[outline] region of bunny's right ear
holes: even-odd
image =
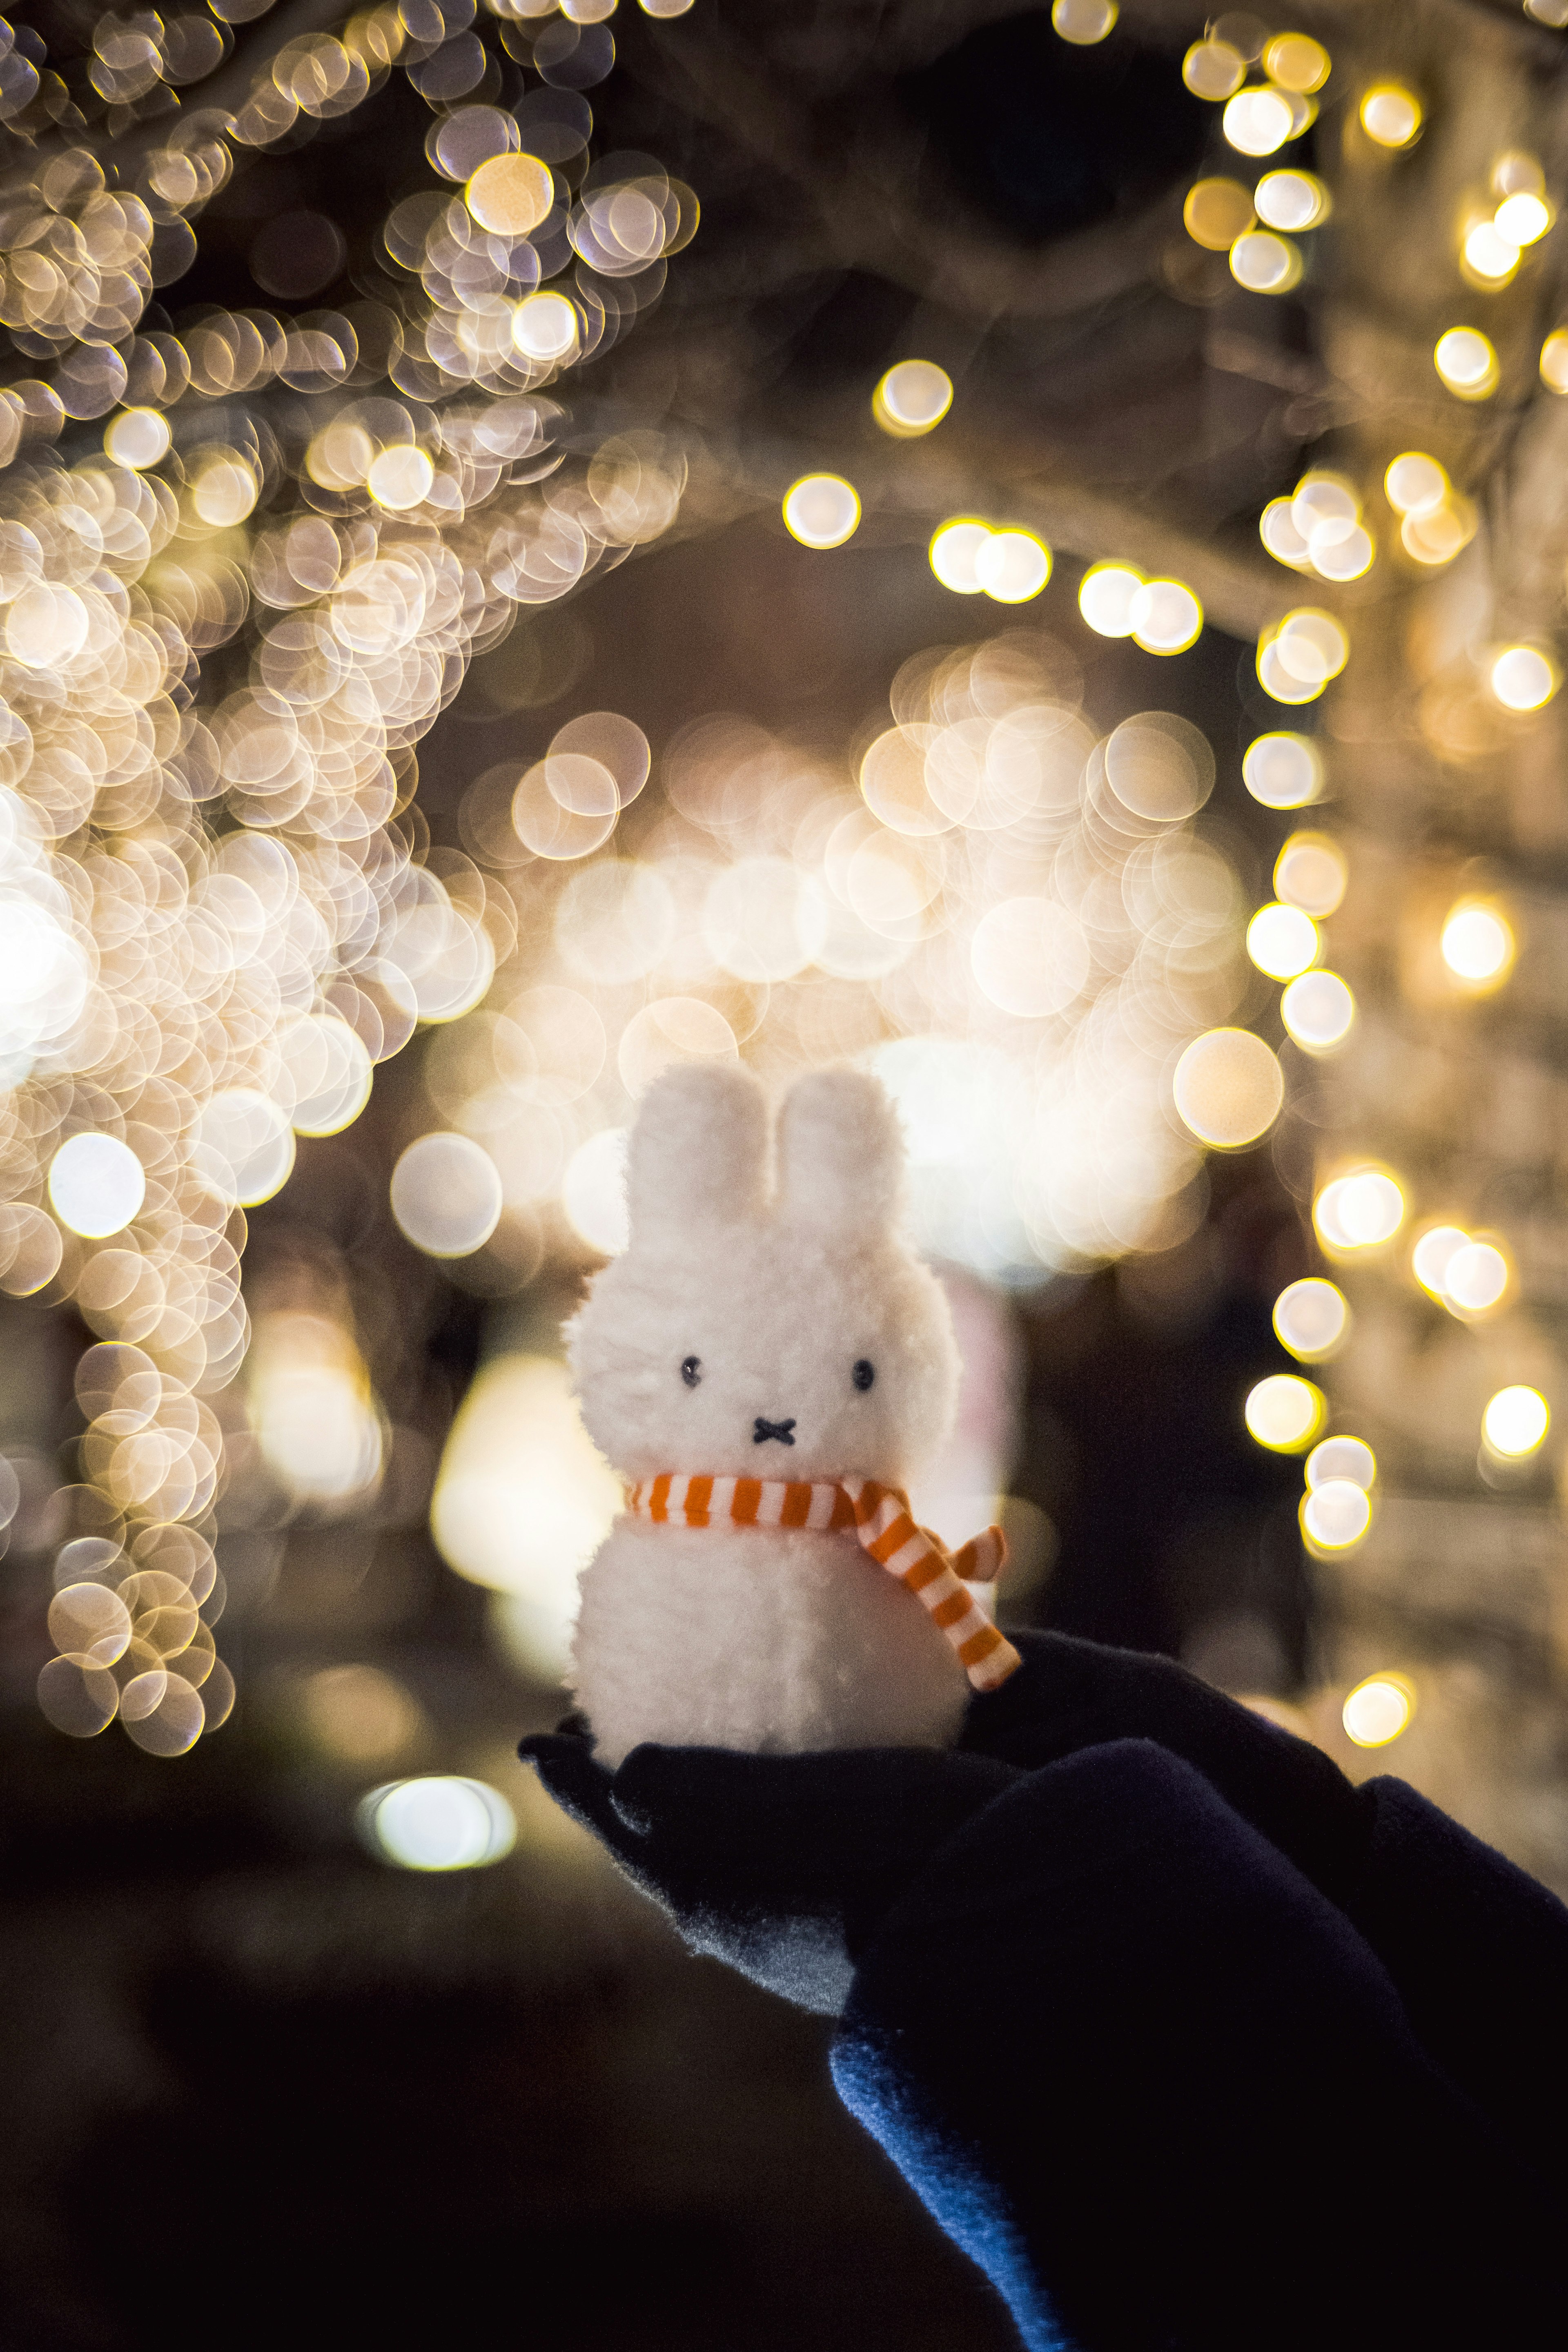
[[[761,1084],[742,1067],[707,1063],[673,1066],[651,1083],[632,1129],[628,1153],[627,1189],[632,1243],[698,1236],[716,1225],[737,1223],[761,1215],[768,1143],[767,1101]]]

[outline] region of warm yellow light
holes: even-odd
[[[441,1132],[427,1134],[407,1147],[393,1168],[390,1196],[393,1216],[406,1237],[426,1255],[444,1258],[469,1255],[489,1239],[500,1218],[503,1203],[500,1180],[494,1161],[477,1142],[459,1133]]]
[[[1462,1316],[1482,1316],[1501,1301],[1509,1284],[1509,1266],[1506,1257],[1493,1244],[1473,1239],[1455,1251],[1448,1263],[1445,1277],[1446,1301]]]
[[[434,467],[425,452],[409,443],[382,449],[372,460],[366,478],[369,489],[378,504],[392,511],[406,510],[422,503],[428,494],[434,478]]]
[[[1295,132],[1294,111],[1286,97],[1281,91],[1266,87],[1239,90],[1226,104],[1221,123],[1226,140],[1241,153],[1259,157],[1274,152]]]
[[[1246,1397],[1244,1413],[1247,1428],[1257,1443],[1273,1451],[1299,1452],[1310,1444],[1322,1427],[1326,1412],[1326,1400],[1314,1384],[1295,1374],[1274,1374],[1257,1383]]]
[[[1179,581],[1147,580],[1135,591],[1129,606],[1133,639],[1144,651],[1172,656],[1187,649],[1201,633],[1204,616],[1201,603],[1192,590]]]
[[[1051,551],[1036,534],[1017,529],[991,532],[975,553],[975,574],[983,592],[995,601],[1007,604],[1025,603],[1040,593],[1049,580],[1051,568]]]
[[[1305,1277],[1288,1286],[1278,1297],[1273,1310],[1273,1328],[1282,1345],[1301,1360],[1311,1362],[1325,1360],[1340,1349],[1349,1330],[1351,1316],[1347,1301],[1335,1285],[1321,1277]]]
[[[1470,402],[1487,398],[1495,391],[1500,375],[1496,352],[1489,339],[1481,331],[1469,328],[1453,328],[1442,334],[1434,350],[1434,362],[1441,381],[1454,395]]]
[[[1105,39],[1117,22],[1118,9],[1115,0],[1053,0],[1051,14],[1052,26],[1060,37],[1074,46],[1092,46]]]
[[[1188,192],[1183,209],[1184,226],[1194,241],[1209,251],[1228,251],[1238,237],[1253,226],[1255,215],[1253,197],[1243,183],[1226,176],[1213,176],[1197,181]]]
[[[259,483],[248,461],[233,452],[225,452],[209,458],[195,477],[191,494],[196,513],[203,521],[214,528],[232,528],[251,514],[259,493]]]
[[[1540,374],[1549,389],[1557,394],[1568,393],[1568,330],[1557,329],[1548,335],[1543,343],[1540,357]]]
[[[1286,238],[1268,229],[1249,231],[1237,238],[1229,252],[1229,268],[1236,281],[1249,290],[1275,295],[1290,291],[1301,279],[1302,266],[1300,251]]]
[[[1332,209],[1329,192],[1323,183],[1312,174],[1301,171],[1282,169],[1266,173],[1258,184],[1253,199],[1259,217],[1270,228],[1293,234],[1307,231],[1322,224]]]
[[[1475,509],[1469,500],[1456,498],[1429,513],[1406,515],[1401,525],[1401,541],[1406,552],[1424,565],[1436,566],[1450,562],[1474,538],[1476,527]]]
[[[562,362],[575,351],[580,331],[578,310],[567,297],[549,289],[528,295],[517,303],[512,318],[511,339],[521,354],[543,365]]]
[[[1346,1478],[1330,1478],[1310,1486],[1301,1505],[1301,1521],[1303,1533],[1313,1549],[1324,1552],[1343,1551],[1353,1547],[1365,1536],[1371,1523],[1372,1510],[1368,1495],[1360,1484]]]
[[[1419,1284],[1434,1297],[1447,1303],[1448,1269],[1457,1255],[1469,1246],[1470,1236],[1462,1229],[1444,1223],[1427,1227],[1418,1236],[1412,1252],[1412,1269]]]
[[[1448,477],[1439,462],[1423,452],[1405,452],[1391,461],[1385,474],[1385,491],[1390,504],[1400,515],[1426,516],[1440,509],[1448,494]]]
[[[1307,971],[1316,960],[1321,944],[1315,922],[1298,908],[1271,902],[1258,910],[1251,919],[1246,935],[1247,953],[1254,965],[1272,979],[1288,981]]]
[[[1342,1718],[1345,1732],[1355,1745],[1366,1748],[1383,1747],[1400,1738],[1413,1717],[1416,1701],[1413,1686],[1401,1675],[1385,1673],[1367,1678],[1352,1691],[1344,1701]]]
[[[1322,89],[1332,70],[1332,61],[1326,49],[1312,37],[1297,32],[1284,32],[1269,42],[1263,53],[1263,69],[1279,87],[1305,96]]]
[[[1556,693],[1561,679],[1554,662],[1537,646],[1516,646],[1505,648],[1492,661],[1489,678],[1493,695],[1505,708],[1517,712],[1528,712],[1542,708]]]
[[[1389,149],[1406,149],[1416,137],[1422,125],[1423,110],[1419,99],[1407,88],[1393,81],[1377,85],[1364,93],[1360,109],[1360,120],[1364,131],[1376,143]]]
[[[1305,1464],[1305,1480],[1310,1491],[1333,1482],[1346,1482],[1368,1493],[1375,1483],[1378,1466],[1372,1448],[1357,1437],[1341,1434],[1325,1439],[1313,1448]]]
[[[1321,920],[1333,914],[1342,903],[1348,882],[1348,869],[1343,851],[1331,836],[1312,831],[1291,835],[1279,855],[1273,873],[1277,898]]]
[[[1289,704],[1302,704],[1317,698],[1343,667],[1350,650],[1344,630],[1332,615],[1316,608],[1301,608],[1287,614],[1275,627],[1265,631],[1259,643],[1257,670],[1260,681],[1272,698]]]
[[[464,194],[470,213],[484,229],[509,237],[526,236],[546,219],[554,202],[554,179],[548,165],[526,152],[502,152],[482,163],[468,180]]]
[[[1142,573],[1125,564],[1103,562],[1092,566],[1082,578],[1078,595],[1079,609],[1086,624],[1099,635],[1108,637],[1128,637],[1134,633],[1133,601],[1145,583]]]
[[[962,594],[979,594],[982,585],[977,572],[977,556],[992,534],[988,525],[971,518],[957,518],[940,527],[931,540],[928,557],[935,576],[951,592]]]
[[[1275,731],[1254,740],[1243,758],[1243,778],[1249,794],[1267,807],[1291,809],[1308,805],[1319,797],[1324,778],[1321,755],[1312,739],[1287,731]]]
[[[1189,1045],[1178,1062],[1173,1082],[1174,1103],[1186,1126],[1202,1141],[1219,1149],[1240,1149],[1257,1140],[1272,1125],[1283,1100],[1284,1080],[1278,1060],[1265,1043],[1249,1031],[1222,1027],[1207,1033]]]
[[[822,551],[841,545],[852,535],[861,519],[861,502],[857,492],[846,479],[831,474],[813,474],[800,478],[791,486],[783,501],[783,520],[791,536],[807,547]]]
[[[158,464],[171,447],[171,430],[166,417],[158,411],[144,407],[126,408],[113,417],[104,432],[105,453],[116,463],[135,471]]]
[[[1512,967],[1517,947],[1511,926],[1496,902],[1484,899],[1464,899],[1458,902],[1445,919],[1440,944],[1444,961],[1454,975],[1478,988],[1495,986],[1506,979]]]
[[[1329,1182],[1318,1194],[1313,1204],[1313,1221],[1321,1239],[1329,1248],[1343,1252],[1378,1247],[1392,1239],[1402,1224],[1406,1212],[1405,1195],[1398,1182],[1384,1170],[1364,1169]]]
[[[1522,1384],[1507,1387],[1495,1394],[1485,1408],[1482,1422],[1483,1438],[1490,1452],[1505,1459],[1520,1459],[1537,1450],[1543,1441],[1550,1426],[1550,1410],[1546,1399],[1534,1388]]]
[[[1552,225],[1552,215],[1550,206],[1540,194],[1531,191],[1522,191],[1508,196],[1499,207],[1495,216],[1496,228],[1500,236],[1518,248],[1528,247],[1544,236]]]
[[[1329,971],[1314,970],[1297,977],[1281,992],[1281,1013],[1284,1026],[1294,1043],[1309,1053],[1319,1055],[1333,1053],[1347,1040],[1355,1021],[1354,994],[1340,976]]]
[[[899,362],[885,373],[873,395],[873,415],[882,430],[897,438],[917,437],[932,431],[948,413],[954,395],[954,385],[946,372],[934,362],[912,358]]]
[[[1517,269],[1520,258],[1519,248],[1491,219],[1484,219],[1472,225],[1464,239],[1463,258],[1466,269],[1475,278],[1489,286],[1505,284]]]
[[[1210,102],[1222,102],[1239,89],[1247,70],[1246,60],[1232,46],[1219,39],[1207,38],[1192,46],[1185,55],[1182,71],[1184,84],[1197,97]]]

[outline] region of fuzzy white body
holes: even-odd
[[[623,1517],[586,1570],[575,1649],[577,1695],[594,1728],[598,1753],[612,1768],[642,1741],[779,1752],[885,1746],[947,1747],[956,1736],[968,1694],[963,1668],[927,1616],[851,1536],[737,1528],[695,1529]]]
[[[904,1147],[891,1103],[873,1078],[848,1070],[813,1075],[790,1089],[778,1122],[778,1190],[768,1195],[768,1120],[762,1089],[746,1072],[707,1065],[666,1072],[650,1089],[630,1139],[628,1250],[598,1275],[569,1337],[585,1425],[608,1460],[631,1483],[675,1473],[809,1482],[860,1477],[904,1489],[944,1437],[956,1393],[957,1355],[941,1286],[908,1252],[896,1225]],[[641,1741],[779,1753],[886,1745],[946,1746],[956,1736],[967,1695],[964,1668],[927,1612],[849,1536],[716,1524],[700,1529],[623,1517],[584,1573],[572,1679],[604,1762],[615,1766]]]

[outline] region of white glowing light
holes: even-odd
[[[1446,1267],[1444,1293],[1448,1302],[1463,1314],[1484,1314],[1502,1298],[1510,1281],[1507,1259],[1492,1244],[1472,1240],[1455,1251]]]
[[[1298,734],[1281,731],[1268,733],[1253,740],[1243,759],[1243,779],[1250,794],[1266,806],[1287,809],[1307,805],[1320,796],[1323,779],[1322,759],[1312,739]]]
[[[1504,649],[1492,662],[1490,676],[1491,689],[1497,699],[1511,711],[1527,712],[1542,708],[1556,693],[1560,678],[1555,665],[1544,652],[1535,646],[1517,646]]]
[[[1181,1119],[1200,1140],[1220,1149],[1239,1149],[1258,1139],[1272,1124],[1283,1102],[1284,1080],[1278,1060],[1267,1045],[1249,1031],[1223,1028],[1207,1033],[1185,1050],[1173,1078],[1173,1098]]]
[[[479,1144],[459,1133],[439,1132],[426,1135],[407,1147],[394,1167],[389,1192],[393,1216],[406,1237],[427,1255],[439,1257],[464,1257],[481,1247],[495,1231],[504,1207],[501,1181],[494,1161]]]
[[[1326,187],[1311,173],[1291,170],[1279,170],[1267,173],[1259,181],[1253,199],[1258,215],[1271,229],[1297,233],[1317,226],[1327,215],[1331,204]]]
[[[1301,1523],[1310,1539],[1323,1550],[1346,1550],[1362,1539],[1370,1527],[1372,1513],[1370,1499],[1362,1485],[1345,1477],[1328,1478],[1312,1486],[1302,1504]]]
[[[1332,1053],[1346,1041],[1355,1022],[1355,1005],[1353,992],[1337,974],[1322,970],[1304,972],[1285,987],[1281,999],[1281,1015],[1287,1032],[1297,1045],[1313,1055]]]
[[[931,432],[948,413],[954,395],[954,385],[946,372],[932,362],[912,359],[898,362],[883,375],[873,399],[873,412],[878,425],[895,437],[914,437]]]
[[[1421,452],[1406,452],[1392,460],[1385,474],[1385,488],[1390,505],[1402,515],[1426,516],[1437,512],[1448,495],[1449,482],[1445,468],[1435,459]]]
[[[1364,94],[1360,109],[1360,118],[1364,130],[1375,143],[1390,149],[1401,149],[1413,142],[1422,125],[1423,110],[1420,100],[1406,87],[1394,83],[1377,85]]]
[[[1260,157],[1275,152],[1291,137],[1295,127],[1293,110],[1283,94],[1268,87],[1239,90],[1226,102],[1221,123],[1226,140],[1241,153]]]
[[[562,1182],[562,1204],[570,1223],[584,1241],[607,1255],[618,1255],[626,1245],[628,1234],[625,1184],[626,1129],[611,1128],[591,1138],[579,1148],[569,1163]]]
[[[554,1360],[516,1354],[496,1357],[482,1365],[455,1420],[443,1455],[431,1507],[432,1533],[443,1556],[461,1575],[507,1597],[509,1643],[544,1680],[559,1677],[566,1664],[578,1603],[578,1580],[623,1505],[621,1483],[591,1443],[582,1424],[566,1367]]]
[[[159,411],[143,407],[125,409],[113,417],[104,431],[105,453],[117,464],[131,469],[146,469],[158,464],[167,453],[172,440],[171,428],[165,416]]]
[[[1463,250],[1465,263],[1474,277],[1489,284],[1501,284],[1513,275],[1520,262],[1520,248],[1501,229],[1499,222],[1489,219],[1476,223],[1466,235]]]
[[[1369,1748],[1388,1745],[1406,1730],[1414,1714],[1415,1699],[1412,1686],[1402,1677],[1382,1674],[1367,1679],[1352,1691],[1344,1701],[1342,1718],[1346,1733],[1355,1745]]]
[[[1435,347],[1434,359],[1437,371],[1448,389],[1462,399],[1477,400],[1490,396],[1496,387],[1500,373],[1495,350],[1487,337],[1477,330],[1458,328],[1447,331]]]
[[[1509,196],[1500,204],[1495,215],[1495,226],[1499,235],[1517,248],[1521,248],[1538,241],[1552,226],[1552,215],[1550,206],[1539,194],[1525,190]]]
[[[1412,1269],[1418,1282],[1434,1297],[1447,1301],[1448,1267],[1458,1253],[1469,1245],[1469,1235],[1461,1229],[1451,1225],[1438,1224],[1428,1228],[1420,1234],[1412,1252]]]
[[[516,1843],[516,1822],[510,1807],[499,1792],[480,1780],[455,1776],[433,1776],[389,1783],[370,1792],[361,1801],[359,1816],[362,1832],[379,1854],[402,1868],[432,1872],[484,1866],[500,1860]]]
[[[1462,901],[1448,915],[1441,935],[1441,952],[1445,962],[1455,976],[1478,985],[1505,977],[1511,966],[1516,948],[1511,928],[1497,906],[1484,901]]]
[[[274,1099],[252,1088],[227,1088],[215,1093],[197,1121],[192,1163],[215,1192],[242,1206],[254,1206],[273,1196],[287,1181],[295,1162],[295,1136],[287,1117]]]
[[[992,532],[976,552],[975,573],[981,590],[995,601],[1013,604],[1029,601],[1040,593],[1051,576],[1051,556],[1050,549],[1034,534],[1019,529]]]
[[[1312,1382],[1293,1374],[1274,1374],[1255,1384],[1247,1396],[1244,1408],[1245,1424],[1256,1442],[1273,1451],[1300,1451],[1320,1429],[1326,1408],[1322,1394]]]
[[[382,1465],[382,1436],[365,1368],[355,1345],[340,1326],[322,1317],[298,1311],[264,1316],[257,1327],[248,1365],[251,1413],[263,1458],[297,1500],[319,1506],[344,1505],[368,1495],[378,1483]]]
[[[1134,593],[1128,609],[1134,640],[1145,651],[1169,656],[1179,654],[1195,643],[1203,627],[1203,608],[1197,595],[1184,583],[1172,580],[1153,580],[1145,582]]]
[[[1258,969],[1275,980],[1291,980],[1310,969],[1321,949],[1316,924],[1301,908],[1273,902],[1259,909],[1250,919],[1245,938],[1249,958]]]
[[[1113,562],[1093,564],[1085,573],[1079,588],[1078,605],[1085,623],[1099,635],[1108,637],[1127,637],[1133,634],[1132,602],[1145,583],[1143,573],[1128,566]]]
[[[1507,1459],[1519,1459],[1535,1451],[1543,1442],[1550,1425],[1550,1409],[1545,1398],[1534,1388],[1523,1384],[1510,1386],[1496,1393],[1487,1404],[1482,1420],[1483,1440],[1493,1454]]]
[[[787,529],[799,542],[814,550],[827,550],[841,545],[853,534],[861,519],[861,500],[852,483],[832,474],[814,474],[800,478],[790,488],[783,502],[783,519]]]
[[[382,449],[371,463],[366,480],[371,495],[381,506],[396,512],[418,506],[427,497],[434,478],[434,467],[425,451],[406,443]]]
[[[1376,1481],[1377,1468],[1375,1454],[1364,1441],[1350,1435],[1339,1435],[1323,1440],[1312,1450],[1305,1465],[1305,1478],[1309,1489],[1315,1489],[1332,1482],[1347,1482],[1368,1493]]]
[[[1313,1205],[1313,1219],[1321,1237],[1330,1247],[1346,1251],[1380,1246],[1393,1238],[1403,1222],[1406,1207],[1404,1193],[1395,1179],[1379,1170],[1364,1170],[1330,1182],[1317,1196]]]
[[[1351,1323],[1349,1305],[1336,1286],[1322,1277],[1304,1277],[1287,1286],[1276,1299],[1272,1325],[1282,1344],[1300,1360],[1312,1362],[1326,1360],[1342,1345]]]
[[[1118,17],[1117,0],[1052,0],[1051,17],[1053,28],[1064,41],[1076,46],[1092,46],[1105,39],[1113,28]]]
[[[136,1154],[118,1138],[85,1131],[68,1139],[55,1155],[49,1169],[48,1190],[51,1203],[62,1223],[85,1238],[100,1238],[120,1231],[138,1215],[147,1192],[145,1173]]]
[[[540,363],[560,362],[576,349],[580,332],[579,314],[571,302],[562,294],[547,291],[530,294],[518,303],[513,316],[510,332],[513,342],[525,356]]]
[[[933,572],[945,587],[958,594],[980,593],[982,585],[977,570],[978,556],[992,534],[988,524],[970,519],[957,519],[940,527],[930,541],[929,559]]]
[[[1302,268],[1301,253],[1288,239],[1269,229],[1247,231],[1236,239],[1229,250],[1229,267],[1233,277],[1246,289],[1265,294],[1281,294],[1290,290],[1299,282]]]

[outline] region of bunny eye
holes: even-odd
[[[700,1359],[693,1354],[683,1360],[681,1367],[681,1376],[687,1388],[695,1389],[699,1383],[701,1377]]]
[[[852,1380],[857,1391],[865,1391],[871,1388],[875,1379],[875,1368],[869,1360],[861,1359],[854,1363],[852,1370]]]

